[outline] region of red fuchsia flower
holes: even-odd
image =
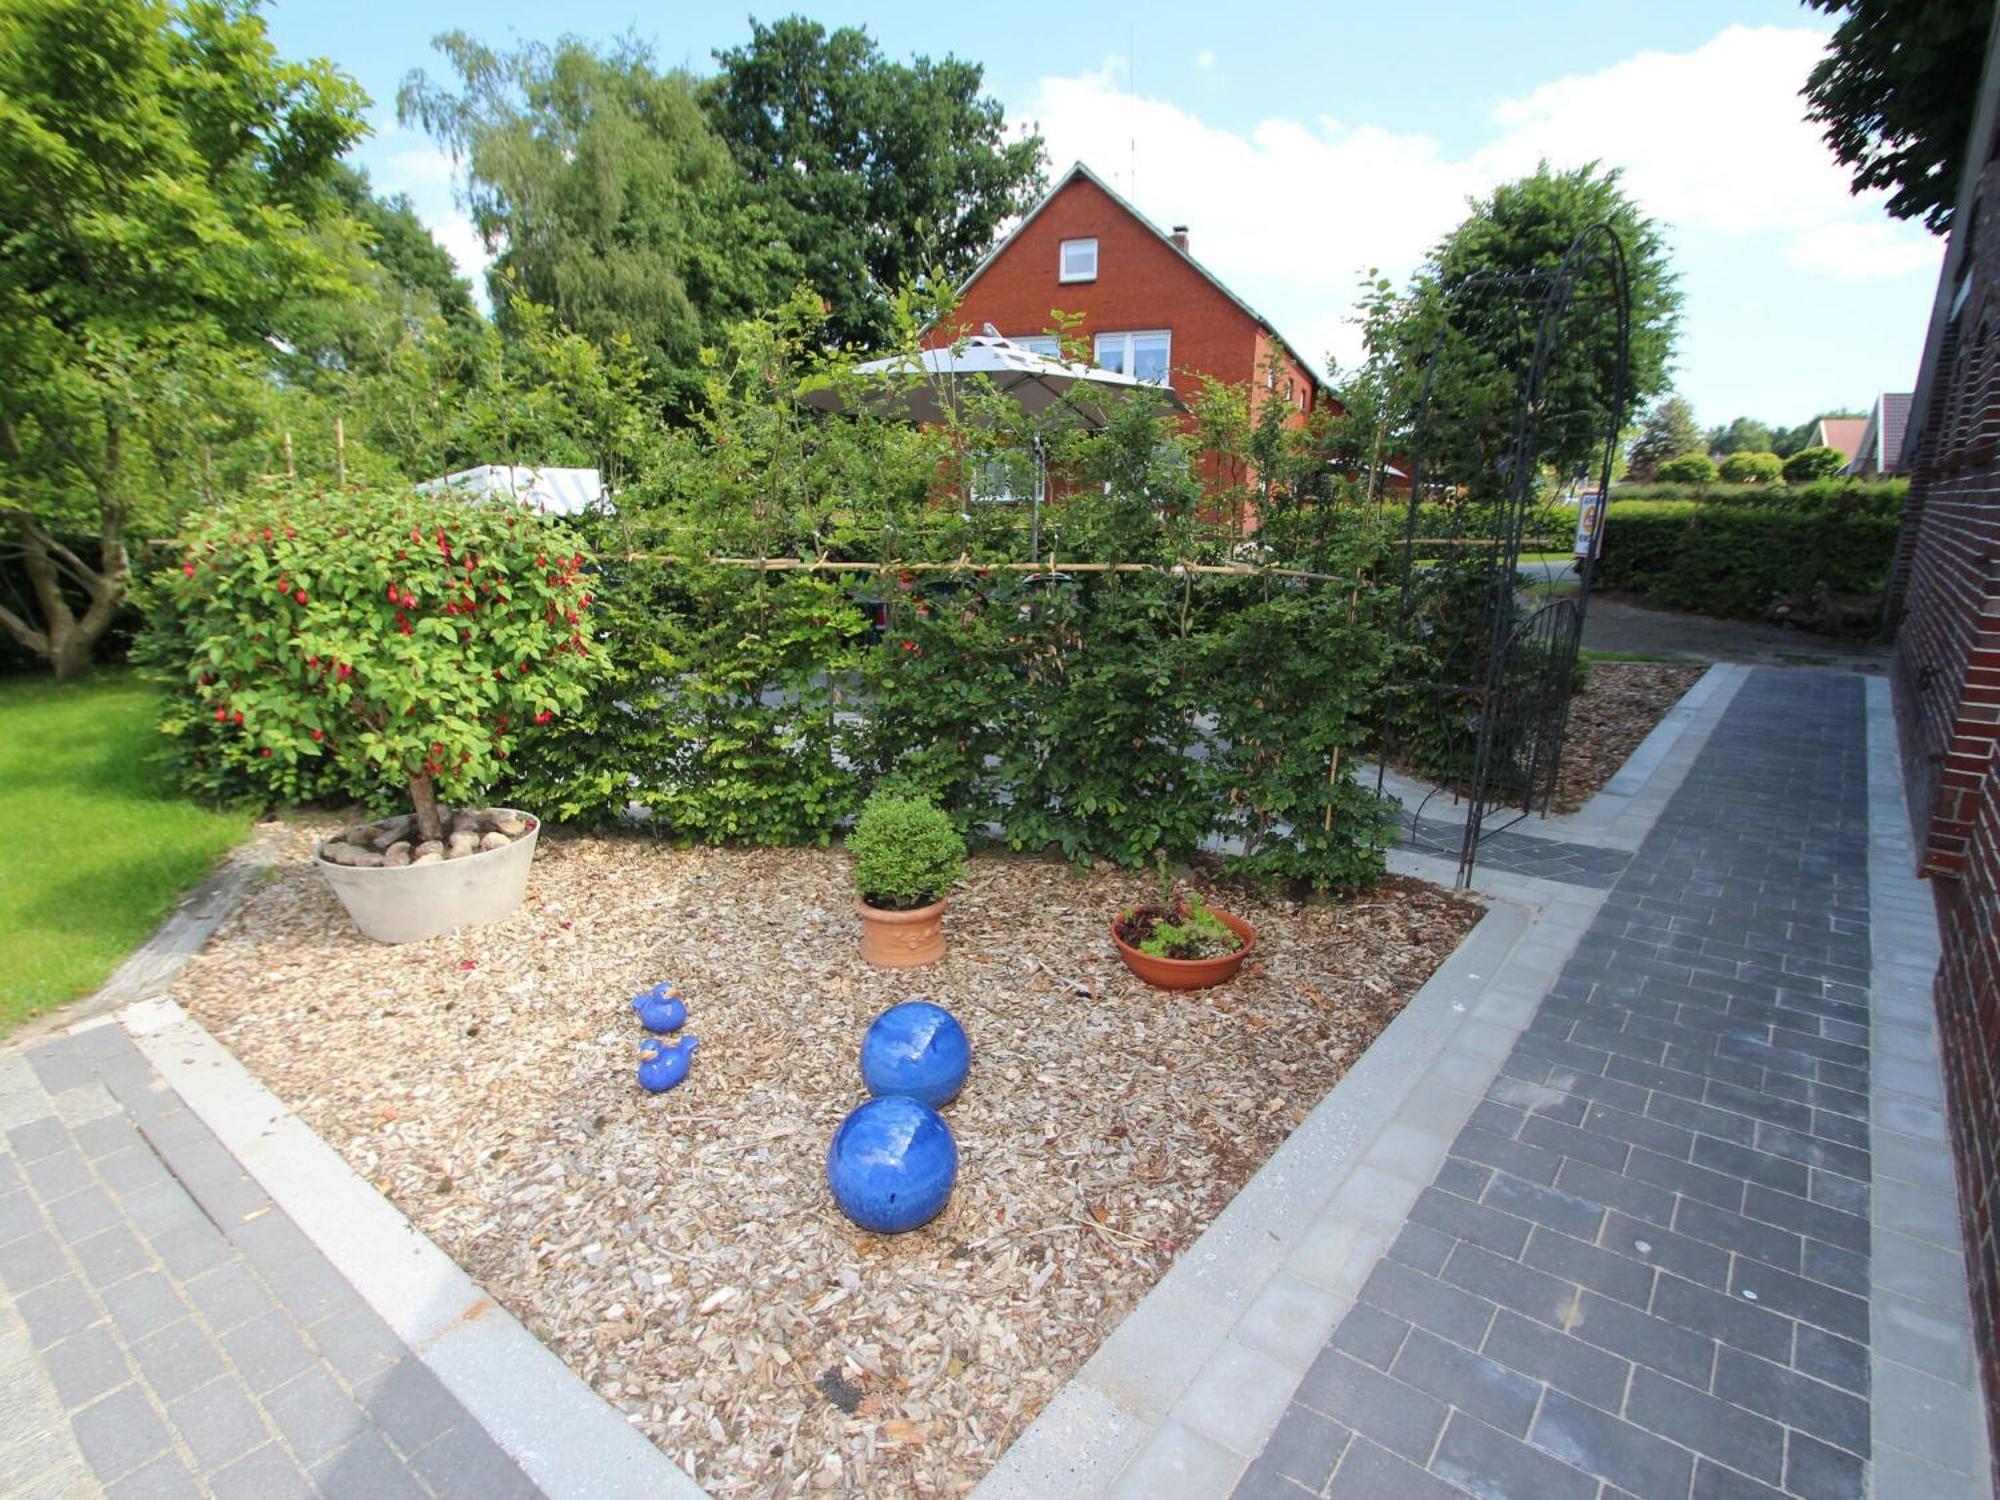
[[[534,722],[538,725],[544,725],[550,722],[553,717],[553,713],[548,710],[541,710],[536,713],[534,717]]]
[[[388,601],[394,604],[398,602],[399,598],[399,591],[398,586],[392,582],[386,587],[386,594]]]
[[[316,742],[324,740],[324,731],[320,729],[316,728],[311,731],[311,738]]]
[[[413,626],[410,620],[399,610],[397,614],[397,618],[400,634],[409,635],[413,633]]]
[[[267,543],[272,540],[272,529],[268,526],[262,527],[262,539]]]
[[[240,711],[233,712],[233,722],[240,727],[244,722],[244,714]]]
[[[290,525],[283,528],[283,535],[287,540],[296,538],[296,532]]]
[[[273,751],[268,747],[260,748],[260,758],[271,758]]]
[[[308,597],[306,591],[301,588],[296,591],[294,597],[296,603],[302,606],[308,602]]]
[[[183,571],[185,576],[192,579],[196,574],[196,565],[191,561],[183,563]]]
[[[220,723],[227,722],[229,714],[227,709],[219,707],[215,710],[215,720]]]
[[[530,672],[530,664],[524,661],[519,664],[519,670],[521,674],[525,675]]]
[[[420,529],[413,525],[410,531],[410,538],[412,542],[421,544],[423,540]]]
[[[338,680],[345,680],[351,676],[352,672],[351,665],[344,663],[337,664],[336,675]]]

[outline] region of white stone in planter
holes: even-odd
[[[407,866],[358,867],[327,858],[324,843],[315,849],[315,862],[363,935],[384,943],[413,942],[465,926],[498,921],[518,907],[525,894],[530,865],[539,832],[539,823],[515,812],[524,821],[525,833],[504,847],[445,860],[442,846],[432,842],[420,845]]]

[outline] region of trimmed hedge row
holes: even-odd
[[[1736,506],[1760,506],[1790,509],[1805,506],[1834,505],[1869,513],[1899,517],[1909,487],[1907,478],[1876,481],[1824,480],[1798,484],[1735,484],[1719,482],[1697,484],[1647,483],[1614,486],[1610,495],[1614,507],[1627,502],[1676,500]]]
[[[1897,514],[1882,512],[1871,500],[1852,505],[1839,503],[1762,505],[1700,504],[1688,501],[1628,501],[1611,505],[1596,580],[1600,587],[1633,591],[1655,604],[1729,618],[1765,618],[1781,600],[1799,606],[1824,594],[1853,596],[1879,593],[1886,581],[1900,524]],[[1809,625],[1816,612],[1791,617]]]

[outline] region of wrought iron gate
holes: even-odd
[[[1560,355],[1574,352],[1576,308],[1590,304],[1611,306],[1613,336],[1602,402],[1592,403],[1592,471],[1555,477],[1584,489],[1581,506],[1600,518],[1630,397],[1631,296],[1623,245],[1607,223],[1579,234],[1557,266],[1525,273],[1471,275],[1447,290],[1446,319],[1433,344],[1411,433],[1410,493],[1402,553],[1402,632],[1406,645],[1422,639],[1435,670],[1427,680],[1398,682],[1395,689],[1415,710],[1385,734],[1383,767],[1424,743],[1424,765],[1466,809],[1457,845],[1459,885],[1469,882],[1483,836],[1550,807],[1555,794],[1601,531],[1595,524],[1575,561],[1576,593],[1523,611],[1519,562],[1528,518],[1550,486],[1544,456],[1553,432],[1577,439],[1582,405],[1570,411],[1560,404],[1575,393],[1552,379]],[[1517,373],[1514,407],[1498,452],[1476,459],[1437,451],[1454,431],[1435,380],[1454,316],[1475,309],[1490,324],[1534,325],[1532,355]],[[1469,490],[1484,490],[1484,534],[1450,539],[1451,554],[1424,561],[1419,554],[1441,543],[1420,537],[1423,504],[1460,498]],[[1408,820],[1411,839],[1421,846],[1427,841],[1420,807]]]

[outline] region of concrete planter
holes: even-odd
[[[432,864],[395,867],[361,867],[335,864],[323,858],[316,844],[313,860],[363,935],[388,945],[414,942],[463,927],[499,921],[522,904],[540,824],[526,814],[529,830],[505,847]]]

